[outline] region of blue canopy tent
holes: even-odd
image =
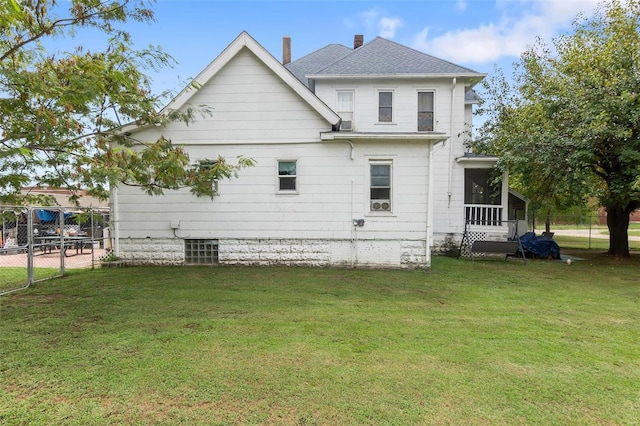
[[[36,209],[35,211],[37,215],[40,222],[54,222],[54,223],[58,220],[59,216],[59,211],[51,210],[40,209]],[[72,212],[64,212],[63,214],[65,220],[72,216]]]

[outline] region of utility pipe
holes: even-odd
[[[111,197],[112,203],[110,215],[111,228],[109,237],[112,238],[112,246],[113,252],[116,257],[120,256],[119,226],[118,196],[118,192],[117,187],[111,187]]]
[[[450,124],[450,133],[449,156],[449,160],[448,167],[449,165],[448,176],[448,186],[447,190],[448,200],[448,206],[451,207],[452,189],[452,183],[453,161],[454,130],[455,102],[455,92],[457,84],[457,80],[454,76],[452,80],[451,99]]]

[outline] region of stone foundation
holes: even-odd
[[[318,240],[303,240],[285,239],[281,240],[265,239],[250,240],[246,239],[232,239],[219,240],[219,264],[262,266],[280,265],[287,266],[326,266],[330,264],[330,247],[328,241]]]
[[[331,266],[348,267],[352,266],[418,269],[426,267],[427,261],[424,240],[387,241],[361,240],[356,244],[350,240],[281,239],[218,239],[218,264],[229,265],[262,266],[312,266],[316,267]],[[151,238],[137,239],[127,238],[120,240],[120,257],[130,265],[185,265],[185,241],[178,238]]]

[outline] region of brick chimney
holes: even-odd
[[[363,35],[359,34],[356,34],[354,37],[354,49],[356,49],[362,46],[363,44]]]
[[[283,65],[285,65],[291,62],[291,38],[288,36],[284,36],[282,40],[283,42],[283,57],[282,61]]]

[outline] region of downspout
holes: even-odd
[[[428,159],[428,166],[429,168],[427,178],[427,209],[426,226],[425,251],[426,261],[425,267],[430,269],[431,263],[431,248],[433,239],[433,235],[434,199],[433,181],[434,177],[433,173],[433,161],[435,148],[440,143],[444,144],[444,140],[431,145],[429,148]]]
[[[450,125],[450,136],[449,153],[449,157],[448,184],[447,193],[448,197],[448,207],[451,207],[452,189],[453,158],[454,133],[455,97],[455,91],[457,83],[456,77],[453,77],[452,81],[451,98]]]
[[[353,142],[349,140],[344,140],[344,142],[350,145],[350,159],[353,160],[354,160],[354,152],[355,148]]]
[[[351,267],[353,268],[357,262],[357,229],[354,223],[351,229]],[[350,212],[351,220],[355,220],[354,217],[354,210],[353,206],[354,200],[354,183],[351,179],[350,186]]]
[[[357,255],[358,247],[358,239],[357,228],[355,222],[351,228],[351,267],[353,268],[358,262]],[[349,221],[352,222],[355,220],[354,215],[354,183],[352,179],[350,185],[350,216]],[[349,144],[350,148],[350,160],[354,160],[354,150],[355,148],[353,142],[345,139],[345,143]]]
[[[111,187],[111,206],[110,219],[112,230],[112,234],[110,234],[110,238],[112,238],[113,243],[113,252],[116,257],[120,257],[119,236],[119,215],[118,194],[117,187]]]

